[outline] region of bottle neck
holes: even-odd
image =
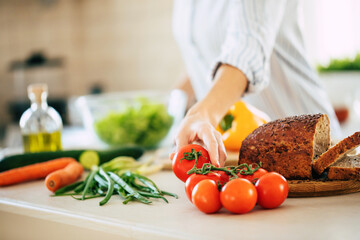
[[[45,100],[41,100],[43,101],[38,102],[40,101],[31,101],[31,109],[34,111],[42,109],[42,110],[46,110],[48,107],[47,101]]]

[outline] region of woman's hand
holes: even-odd
[[[226,159],[226,151],[219,132],[215,128],[229,109],[243,94],[247,86],[247,80],[245,75],[238,69],[229,65],[223,64],[218,69],[215,76],[214,83],[206,97],[191,107],[181,124],[175,138],[176,150],[185,145],[198,141],[208,150],[211,163],[218,166],[223,166]],[[174,155],[171,153],[170,158]]]
[[[176,146],[176,151],[183,146],[194,142],[198,142],[203,145],[209,151],[210,160],[213,165],[223,167],[226,159],[226,153],[224,145],[221,138],[221,135],[210,122],[208,117],[204,114],[198,112],[194,113],[190,110],[184,119],[175,138]]]

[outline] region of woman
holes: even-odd
[[[175,0],[173,22],[174,35],[182,54],[188,74],[183,83],[184,88],[190,84],[197,100],[196,104],[190,108],[181,125],[175,140],[177,149],[194,141],[202,141],[208,150],[213,164],[223,166],[226,158],[226,152],[219,133],[214,129],[227,111],[236,101],[242,98],[256,107],[264,111],[273,119],[294,115],[310,113],[325,113],[330,117],[332,134],[336,136],[341,136],[339,124],[325,92],[318,82],[317,76],[304,55],[305,51],[301,31],[298,20],[299,16],[298,1],[274,0]]]

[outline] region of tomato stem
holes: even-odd
[[[182,155],[184,156],[181,160],[185,159],[188,160],[194,160],[195,158],[195,162],[193,166],[187,173],[189,175],[196,171],[197,167],[196,168],[199,156],[202,156],[201,151],[197,151],[193,148],[192,148],[190,153],[188,152],[186,152]]]
[[[256,162],[254,167],[253,164],[247,165],[249,164],[244,163],[237,166],[219,167],[214,166],[210,163],[205,163],[201,168],[197,168],[197,164],[199,156],[202,156],[201,151],[196,151],[193,147],[190,152],[185,152],[183,153],[183,157],[180,161],[184,159],[187,160],[191,161],[195,159],[195,162],[193,166],[187,173],[189,175],[194,173],[197,174],[205,175],[211,172],[212,171],[222,171],[233,178],[239,178],[238,174],[243,175],[251,175],[255,173],[262,165],[261,161],[258,165]]]
[[[212,171],[222,171],[226,173],[228,175],[233,177],[234,178],[239,178],[238,174],[243,175],[251,175],[255,172],[261,167],[262,163],[256,164],[255,162],[256,166],[254,167],[253,168],[253,164],[247,165],[249,164],[244,163],[237,166],[232,166],[224,167],[220,168],[215,166],[210,163],[206,163],[200,168],[196,168],[196,166],[197,162],[196,161],[193,167],[193,168],[188,171],[187,174],[192,174],[192,173],[205,175],[211,172]]]
[[[201,156],[202,156],[202,155],[201,151],[196,151],[193,147],[190,152],[184,152],[183,154],[183,158],[180,159],[181,162],[183,159],[191,161],[195,159],[196,161],[198,157]]]

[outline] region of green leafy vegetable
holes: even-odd
[[[145,98],[138,98],[137,104],[129,106],[122,112],[113,112],[109,114],[95,123],[95,130],[100,139],[111,145],[137,145],[145,147],[155,147],[167,134],[173,122],[173,117],[169,115],[164,104],[151,102]]]
[[[124,199],[123,203],[126,204],[130,201],[138,201],[145,204],[151,204],[150,198],[161,198],[168,204],[168,200],[163,196],[168,195],[177,198],[176,194],[165,192],[167,191],[162,191],[156,186],[154,182],[144,176],[127,171],[120,176],[110,171],[106,172],[101,168],[96,168],[90,173],[90,177],[85,180],[86,185],[82,192],[77,192],[73,189],[63,188],[57,191],[54,196],[70,196],[77,200],[83,200],[100,197],[105,197],[99,203],[100,206],[105,205],[113,195],[118,195]]]
[[[358,53],[355,57],[354,59],[347,58],[339,59],[331,59],[328,65],[326,66],[319,65],[316,69],[320,72],[340,71],[360,71],[360,53]]]
[[[167,195],[177,198],[177,195],[164,191],[160,190],[152,180],[138,173],[144,171],[148,173],[154,170],[149,162],[141,164],[134,159],[129,157],[118,157],[109,162],[103,164],[99,167],[94,165],[91,171],[84,181],[81,181],[62,188],[56,191],[54,196],[70,196],[77,200],[85,200],[100,197],[104,197],[99,203],[100,206],[105,205],[113,195],[119,195],[124,200],[123,203],[126,204],[131,201],[138,201],[145,204],[151,204],[151,198],[161,198],[168,204],[168,200],[163,196]],[[145,171],[145,168],[150,168],[150,170]]]

